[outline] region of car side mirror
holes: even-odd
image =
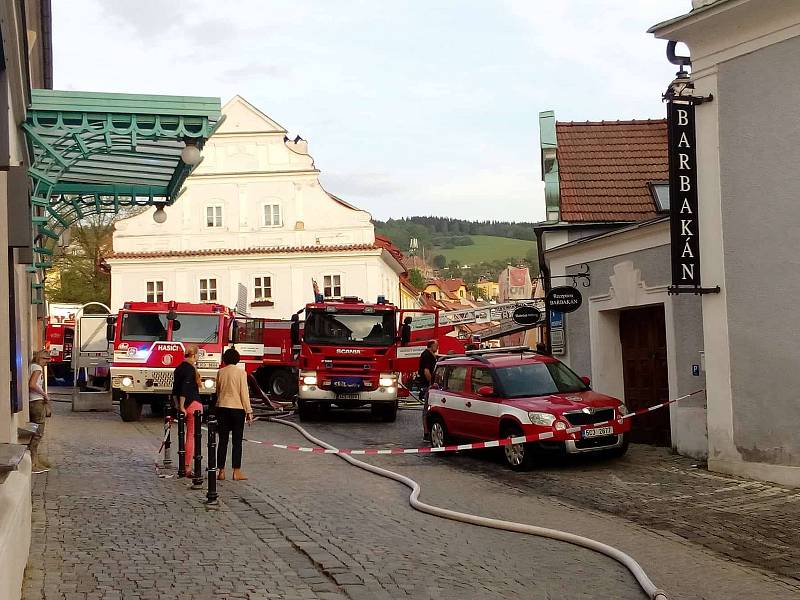
[[[177,312],[173,309],[169,309],[168,313],[167,314],[167,319],[173,321],[177,319]]]
[[[406,345],[410,343],[411,337],[411,328],[408,326],[403,326],[401,329],[400,341],[401,345]]]
[[[590,386],[591,382],[591,379],[587,376],[584,376],[580,377],[580,379],[587,387]]]
[[[172,320],[172,331],[176,331],[180,330],[181,326],[181,322],[177,319]]]
[[[490,397],[494,396],[494,388],[491,386],[480,386],[477,391],[478,395],[482,396],[483,397]]]

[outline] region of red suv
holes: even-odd
[[[557,450],[574,453],[603,451],[621,457],[627,450],[626,432],[630,430],[630,419],[618,420],[628,412],[621,400],[592,391],[587,378],[581,378],[560,361],[552,357],[534,352],[527,348],[502,348],[494,350],[468,352],[463,355],[442,358],[437,364],[424,418],[425,434],[429,434],[433,446],[446,446],[452,437],[484,441],[547,433],[552,435],[546,440],[504,446],[505,458],[510,468],[523,471],[532,467],[538,450]],[[611,421],[611,423],[570,433],[566,429]]]

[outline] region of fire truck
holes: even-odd
[[[477,338],[466,339],[455,337],[456,326],[474,322],[497,323],[481,339],[485,340],[536,326],[535,320],[522,324],[513,322],[513,313],[522,307],[533,307],[537,301],[517,301],[481,308],[472,307],[451,311],[440,311],[432,309],[400,309],[379,299],[377,304],[365,303],[357,298],[347,298],[334,302],[324,302],[321,297],[305,307],[305,326],[300,340],[298,410],[301,420],[310,415],[314,409],[327,408],[333,405],[344,408],[370,405],[372,412],[385,421],[395,421],[399,397],[408,396],[408,390],[400,384],[418,370],[420,356],[430,340],[438,340],[440,355],[464,353],[468,344],[477,342]]]
[[[45,349],[50,357],[48,372],[49,376],[57,380],[61,379],[68,380],[71,369],[72,352],[73,348],[75,331],[75,318],[54,317],[47,317],[45,325]]]
[[[235,318],[231,310],[219,304],[207,303],[159,302],[126,302],[117,315],[108,318],[107,338],[113,343],[113,355],[111,369],[111,382],[113,399],[119,402],[121,418],[125,421],[139,421],[143,404],[149,404],[154,415],[162,414],[172,388],[174,369],[183,361],[186,345],[193,345],[199,348],[197,366],[201,379],[200,393],[210,400],[216,390],[216,373],[220,365],[223,351],[231,344]]]

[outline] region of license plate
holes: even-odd
[[[601,427],[583,430],[583,438],[585,439],[603,436],[609,435],[613,435],[613,427],[610,426],[606,427]]]
[[[350,394],[337,394],[336,397],[337,399],[350,400],[358,400],[359,398],[359,394],[357,393],[352,393]]]

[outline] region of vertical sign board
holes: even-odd
[[[701,284],[699,244],[697,177],[697,166],[695,144],[695,106],[689,102],[673,100],[668,103],[669,188],[670,192],[672,289],[677,293],[682,288],[699,288]]]

